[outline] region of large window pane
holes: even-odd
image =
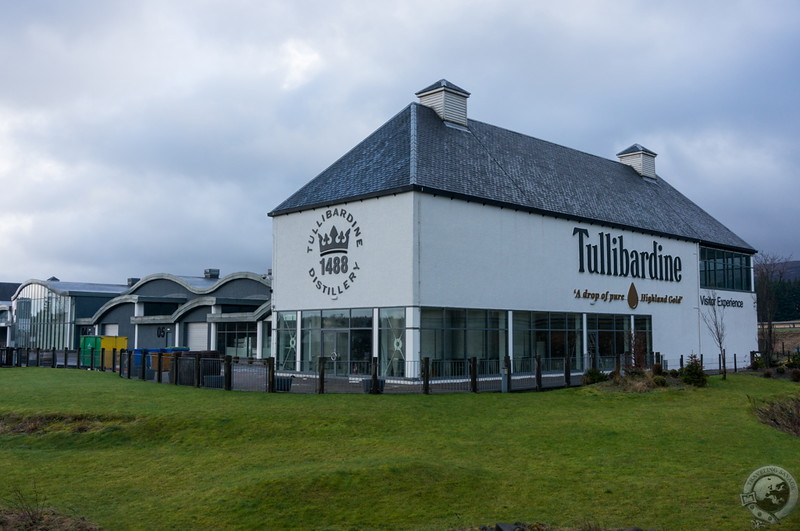
[[[351,312],[351,328],[372,328],[372,309],[352,309]]]
[[[349,310],[324,310],[322,313],[322,327],[328,329],[350,328]]]
[[[405,308],[384,308],[379,311],[380,325],[381,328],[405,328]],[[438,315],[442,315],[440,311]]]
[[[311,328],[321,328],[321,311],[302,311],[302,328],[306,329]]]

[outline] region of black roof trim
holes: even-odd
[[[644,147],[637,143],[633,145],[618,153],[617,152],[617,156],[632,154],[641,152],[655,157],[658,155],[654,152]]]
[[[350,203],[404,193],[417,190],[420,186],[411,184],[380,191],[349,197],[347,199],[327,201],[273,211],[268,213],[268,217],[273,217],[305,211],[331,207],[337,205]]]

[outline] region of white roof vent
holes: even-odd
[[[657,154],[638,144],[634,144],[628,148],[618,153],[619,162],[631,166],[642,176],[653,179],[657,178],[655,167],[655,158]]]
[[[419,103],[434,109],[443,120],[467,127],[467,99],[470,95],[470,93],[451,83],[443,79],[419,91],[415,94],[419,99]]]

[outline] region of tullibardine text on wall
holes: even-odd
[[[598,231],[596,243],[591,243],[589,231],[584,228],[574,227],[573,236],[578,236],[578,242],[579,272],[619,277],[626,277],[674,282],[680,282],[682,278],[682,262],[680,257],[663,253],[663,246],[655,239],[652,243],[652,250],[630,250],[625,247],[623,235],[612,236],[609,232]]]

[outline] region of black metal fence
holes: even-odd
[[[501,392],[541,390],[573,386],[582,384],[583,373],[571,370],[569,358],[549,359],[534,358],[512,362],[508,356],[498,360],[483,360],[475,358],[464,360],[434,360],[426,357],[419,361],[403,361],[402,376],[379,375],[378,358],[363,363],[357,372],[353,372],[351,363],[327,358],[318,358],[299,371],[277,370],[274,358],[260,359],[221,356],[217,351],[149,351],[144,349],[101,351],[9,348],[0,348],[0,365],[7,367],[43,367],[81,369],[117,373],[121,378],[142,380],[156,383],[233,391],[312,393],[416,393]],[[617,357],[597,358],[598,369],[608,371],[619,368],[624,359]]]

